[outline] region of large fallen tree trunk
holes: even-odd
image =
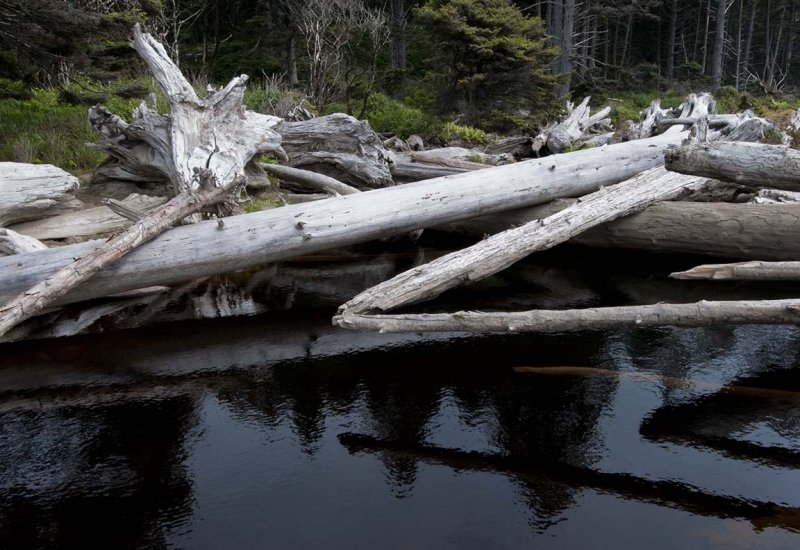
[[[55,215],[78,208],[82,205],[75,197],[74,193],[79,186],[78,179],[63,170],[51,165],[41,165],[7,162],[0,162],[0,227],[16,223]]]
[[[710,180],[676,175],[658,166],[617,185],[600,190],[584,197],[574,204],[553,215],[492,236],[468,248],[449,254],[431,262],[405,272],[360,294],[341,306],[335,321],[341,324],[342,318],[352,314],[386,311],[435,297],[446,290],[464,283],[480,280],[504,269],[533,252],[546,249],[561,243],[589,228],[638,211],[653,203],[674,198],[707,185]]]
[[[572,238],[569,242],[594,247],[613,247],[662,252],[706,255],[727,258],[778,260],[793,260],[800,257],[800,204],[744,204],[701,202],[660,202],[639,213],[592,228]],[[442,231],[476,237],[501,232],[550,215],[569,206],[574,201],[560,200],[544,205],[508,211],[498,215],[482,216],[434,228]]]
[[[337,318],[337,325],[348,329],[373,331],[383,333],[408,332],[477,332],[481,333],[498,332],[560,332],[580,330],[603,330],[624,327],[642,327],[667,326],[695,327],[716,324],[800,324],[800,299],[783,300],[764,300],[720,302],[703,301],[687,304],[662,304],[562,310],[540,310],[506,313],[499,312],[487,313],[462,311],[450,314],[390,314],[372,315],[352,314]]]
[[[245,111],[242,105],[246,75],[235,78],[223,89],[210,93],[201,100],[159,43],[135,25],[133,46],[146,63],[169,101],[171,110],[170,155],[170,179],[177,194],[173,199],[133,225],[21,293],[0,308],[0,336],[18,323],[40,312],[98,271],[181,220],[213,205],[229,201],[245,183],[245,165],[257,154],[280,151],[280,136],[268,129],[279,122],[278,118]],[[143,104],[138,110],[147,110]]]
[[[645,170],[661,164],[666,146],[680,142],[687,134],[674,134],[528,161],[432,180],[228,218],[221,227],[214,221],[176,228],[98,273],[94,277],[59,300],[63,304],[148,286],[176,283],[194,278],[242,269],[307,253],[394,235],[484,214],[500,212],[509,208],[546,202],[558,197],[582,195],[629,178]],[[4,300],[36,283],[96,246],[96,242],[68,246],[17,257],[12,261],[0,258],[0,296]]]
[[[666,165],[669,170],[682,173],[715,178],[721,180],[761,187],[766,187],[792,191],[800,191],[800,152],[785,146],[754,143],[724,141],[726,142],[695,143],[672,149],[666,154]]]
[[[669,277],[685,280],[726,280],[749,281],[791,281],[800,280],[800,261],[773,262],[755,261],[724,264],[704,264],[685,271],[672,273]]]

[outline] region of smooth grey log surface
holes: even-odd
[[[20,233],[38,239],[61,239],[73,237],[87,237],[117,231],[131,225],[131,221],[115,213],[106,205],[43,219],[14,225],[10,228]],[[147,212],[167,202],[167,197],[152,197],[135,194],[131,194],[122,201],[126,207]]]
[[[97,273],[93,278],[63,297],[59,303],[75,302],[142,287],[174,283],[254,266],[307,253],[366,241],[508,209],[512,206],[524,206],[546,202],[558,197],[582,195],[631,177],[662,162],[665,147],[682,141],[686,134],[670,134],[653,138],[522,162],[416,183],[226,218],[222,227],[215,220],[174,228]],[[13,261],[0,258],[0,299],[5,300],[31,286],[99,244],[95,241],[15,257]]]
[[[259,163],[259,167],[269,174],[284,180],[300,184],[310,189],[326,192],[333,194],[346,195],[360,192],[359,190],[323,174],[276,164],[263,163]]]
[[[709,177],[732,182],[792,191],[800,191],[800,151],[781,145],[771,145],[756,143],[723,141],[725,142],[695,143],[668,150],[666,157],[666,165],[669,170],[681,173]]]
[[[74,193],[79,187],[78,179],[60,168],[47,164],[42,165],[8,162],[0,162],[0,227],[24,221],[39,219],[79,208],[82,204],[75,197]]]
[[[779,300],[725,301],[704,301],[686,304],[664,304],[559,310],[536,310],[521,312],[493,312],[489,313],[464,311],[447,314],[389,314],[373,315],[351,314],[337,317],[334,322],[343,328],[382,333],[417,332],[474,332],[478,333],[561,332],[581,330],[598,330],[625,327],[644,327],[667,326],[695,327],[716,324],[800,324],[800,300],[796,299]]]
[[[659,252],[697,254],[725,258],[776,260],[793,260],[800,257],[800,204],[746,204],[699,202],[663,202],[651,206],[639,213],[598,226],[572,238],[570,242],[589,246],[626,248]],[[486,234],[493,234],[553,214],[572,203],[564,199],[544,205],[510,211],[500,214],[473,218],[435,228],[443,231],[479,237]]]

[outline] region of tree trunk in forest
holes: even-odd
[[[588,230],[570,239],[571,243],[602,248],[611,247],[660,252],[705,255],[726,258],[777,260],[793,260],[800,257],[800,239],[795,238],[800,232],[800,204],[741,204],[710,202],[662,202],[652,205],[643,211]],[[469,235],[477,238],[509,229],[549,216],[572,203],[566,200],[559,200],[544,205],[505,212],[501,214],[475,218],[432,229]]]
[[[675,81],[675,69],[674,64],[677,27],[678,0],[670,0],[670,18],[668,34],[667,63],[667,77],[670,82]]]
[[[220,228],[215,220],[176,228],[103,270],[58,302],[63,304],[153,285],[169,284],[203,276],[219,274],[308,253],[380,238],[516,207],[546,202],[562,196],[579,196],[621,181],[662,163],[666,146],[682,142],[687,133],[678,133],[537,159],[426,181],[228,218]],[[94,242],[46,250],[29,256],[21,255],[12,263],[0,258],[0,296],[5,299],[24,290],[99,244]]]
[[[358,295],[339,308],[339,315],[346,317],[352,314],[388,311],[412,303],[434,298],[446,290],[464,283],[480,280],[506,268],[533,252],[553,247],[590,228],[643,209],[655,202],[675,198],[710,184],[706,179],[672,175],[662,167],[656,167],[624,182],[582,197],[580,201],[553,215],[492,236],[470,247],[444,256],[431,262],[405,272]]]
[[[299,83],[297,56],[297,35],[292,31],[287,39],[286,48],[286,53],[287,75],[288,83],[292,86],[297,86]]]
[[[745,85],[749,76],[749,72],[751,53],[755,22],[756,14],[757,0],[751,0],[751,6],[747,33],[745,43],[744,51],[742,57],[742,65],[740,69],[743,74]]]
[[[406,67],[406,41],[405,37],[406,21],[406,13],[405,0],[391,0],[391,51],[390,62],[392,68],[404,70]]]
[[[662,326],[696,327],[722,324],[800,324],[800,299],[783,300],[721,301],[704,301],[686,304],[663,304],[559,310],[538,310],[506,313],[502,312],[488,313],[463,311],[447,314],[394,314],[372,315],[354,314],[336,317],[335,321],[341,328],[384,333],[411,332],[467,332],[486,333],[561,332],[581,330],[605,330],[623,327],[640,328]]]
[[[561,59],[559,69],[560,78],[561,80],[557,89],[557,96],[562,97],[569,96],[572,70],[573,38],[575,15],[575,0],[563,0],[564,7],[563,20],[563,29],[561,35]]]
[[[710,143],[691,144],[671,149],[666,154],[666,165],[669,170],[689,174],[714,178],[735,183],[793,191],[800,191],[800,152],[785,146],[738,142],[714,142]]]
[[[39,165],[9,162],[0,162],[0,227],[29,220],[52,216],[79,208],[81,204],[75,197],[74,193],[79,187],[79,180],[67,172],[51,165]]]
[[[712,56],[711,73],[711,87],[712,91],[716,90],[720,87],[722,79],[723,63],[723,56],[725,44],[725,29],[727,0],[717,0],[717,9],[714,48]]]
[[[750,261],[746,262],[723,264],[704,264],[685,271],[671,273],[670,277],[683,280],[725,280],[748,281],[795,281],[800,280],[800,261],[771,262],[759,261]]]

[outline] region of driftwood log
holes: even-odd
[[[46,249],[48,247],[36,239],[16,232],[10,229],[4,228],[0,228],[0,256],[7,256],[33,252]]]
[[[0,336],[18,323],[40,312],[101,269],[164,231],[181,220],[213,205],[230,200],[245,182],[245,166],[256,154],[280,152],[280,136],[268,129],[281,121],[277,118],[246,111],[242,105],[246,75],[235,78],[224,88],[200,99],[161,45],[152,36],[142,33],[138,25],[134,29],[134,47],[147,64],[170,103],[170,179],[177,194],[173,199],[127,229],[111,238],[18,295],[0,308]],[[143,104],[138,111],[148,110]]]
[[[743,204],[704,202],[662,202],[648,207],[644,211],[590,229],[570,239],[571,243],[601,248],[614,247],[658,252],[706,255],[724,258],[779,260],[792,260],[800,257],[800,239],[795,238],[800,232],[800,204]],[[498,215],[482,216],[433,228],[442,231],[480,238],[484,235],[498,233],[553,214],[575,202],[570,200],[558,200],[544,205],[508,211]]]
[[[337,318],[338,325],[348,329],[373,331],[383,333],[408,332],[477,332],[481,333],[560,332],[580,330],[602,330],[623,327],[641,327],[670,326],[693,327],[721,324],[800,324],[800,299],[783,300],[719,301],[704,301],[686,304],[663,304],[560,310],[539,310],[506,313],[458,312],[450,314],[389,314],[373,315],[353,314]]]
[[[106,206],[97,207],[38,220],[16,224],[10,228],[22,234],[42,240],[89,237],[121,230],[131,225],[130,219],[115,213],[112,209]],[[120,202],[125,206],[141,212],[146,213],[167,202],[167,197],[154,197],[132,194]]]
[[[359,190],[336,179],[319,173],[276,164],[260,163],[257,165],[268,174],[277,177],[278,179],[299,184],[303,187],[309,189],[324,192],[335,195],[346,195],[360,192]]]
[[[800,261],[771,262],[759,261],[744,262],[723,264],[704,264],[685,271],[672,273],[669,277],[685,280],[725,280],[748,281],[793,281],[800,280]]]
[[[468,248],[451,253],[431,262],[407,271],[360,294],[341,306],[334,322],[342,325],[350,314],[388,311],[402,306],[432,298],[453,287],[487,277],[504,269],[533,252],[546,249],[561,243],[589,228],[638,211],[658,201],[671,199],[714,183],[710,180],[682,176],[667,172],[662,166],[642,173],[624,182],[588,195],[556,214],[492,236]]]
[[[672,149],[666,154],[666,165],[669,170],[682,173],[715,178],[726,181],[754,186],[772,188],[791,191],[800,191],[800,152],[786,146],[724,141],[725,142],[695,143]]]
[[[589,105],[590,97],[585,97],[583,101],[577,106],[567,100],[566,107],[567,115],[561,122],[549,126],[533,139],[532,149],[537,155],[544,146],[550,152],[555,154],[563,152],[574,144],[580,144],[591,139],[598,133],[605,134],[611,131],[610,121],[607,117],[611,110],[609,106],[592,115]]]
[[[500,212],[512,206],[533,205],[565,196],[579,196],[618,182],[661,164],[666,146],[680,142],[686,134],[675,134],[538,159],[432,180],[228,218],[221,227],[215,220],[176,228],[96,274],[92,279],[61,298],[58,303],[69,303],[147,286],[169,284],[255,266],[271,261],[408,232],[483,214]],[[0,299],[5,300],[38,282],[96,246],[96,242],[62,247],[15,258],[13,263],[0,257]]]
[[[0,227],[29,220],[52,216],[79,208],[82,204],[75,197],[74,193],[79,187],[78,179],[65,171],[51,165],[41,165],[7,162],[0,162]]]

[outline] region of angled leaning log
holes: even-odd
[[[500,212],[510,208],[543,203],[563,196],[579,196],[626,179],[662,163],[667,145],[680,143],[688,134],[679,133],[506,165],[432,180],[226,218],[222,227],[214,220],[175,228],[98,273],[91,279],[58,300],[59,304],[84,300],[142,287],[169,284],[255,266],[308,253],[395,235],[485,214]],[[4,300],[40,281],[95,246],[96,242],[68,246],[16,257],[13,262],[0,258],[0,297]]]
[[[280,137],[269,128],[280,122],[278,118],[247,112],[242,105],[246,75],[236,77],[225,88],[200,99],[162,47],[152,36],[142,33],[138,25],[134,29],[134,47],[147,64],[169,101],[171,110],[170,155],[170,179],[177,194],[173,199],[127,229],[106,241],[20,294],[0,308],[0,336],[20,322],[40,312],[98,271],[164,231],[181,220],[213,205],[227,201],[245,183],[244,168],[254,155],[280,150]],[[147,110],[143,104],[139,110]]]
[[[561,211],[542,219],[532,221],[520,227],[496,234],[468,248],[457,251],[410,270],[361,293],[340,307],[335,323],[345,326],[347,315],[388,311],[408,304],[434,298],[446,290],[462,284],[479,280],[499,272],[534,252],[551,248],[590,228],[620,217],[639,211],[656,202],[672,199],[713,184],[713,180],[669,173],[662,167],[656,167],[619,184],[594,192]]]

